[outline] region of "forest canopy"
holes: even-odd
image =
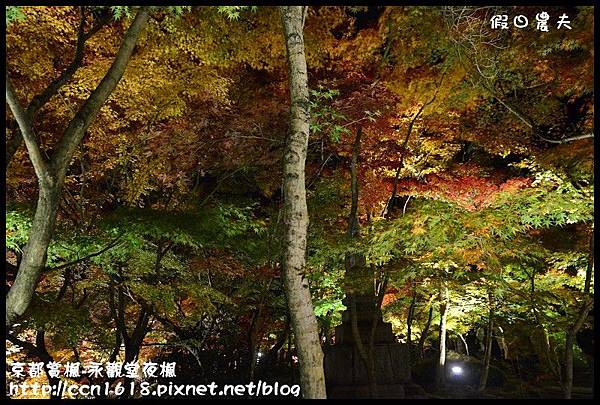
[[[6,396],[14,398],[148,397],[141,385],[277,383],[282,390],[242,396],[441,398],[584,398],[592,396],[594,315],[594,8],[590,6],[281,6],[155,6],[6,6],[5,208],[6,212],[5,284],[6,300]],[[101,385],[98,393],[18,391],[17,384]],[[164,366],[158,375],[109,373],[108,365],[151,363]],[[105,373],[69,373],[66,364],[103,364]],[[351,383],[343,382],[344,359],[351,359]],[[178,396],[169,390],[160,399]]]

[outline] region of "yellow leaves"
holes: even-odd
[[[412,225],[411,233],[415,235],[422,235],[426,233],[425,225],[428,219],[427,215],[423,216],[420,216],[414,219],[413,226]]]
[[[464,249],[466,250],[462,250],[461,255],[465,263],[471,264],[475,264],[481,261],[482,255],[483,253],[481,249]]]
[[[73,98],[84,101],[91,93],[93,89],[93,83],[86,83],[82,80],[66,85],[60,90],[62,97]]]
[[[479,236],[484,238],[490,235],[490,229],[495,225],[499,225],[497,224],[492,223],[491,225],[487,225],[482,227],[475,227],[474,231],[473,231],[476,236]]]
[[[195,8],[185,19],[169,19],[167,16],[156,30],[171,30],[170,34],[159,40],[165,41],[164,46],[158,46],[164,50],[176,50],[180,57],[183,53],[192,60],[205,66],[228,68],[240,63],[247,63],[251,66],[258,69],[272,69],[275,65],[282,66],[283,58],[285,51],[282,37],[280,33],[279,17],[276,9],[268,8],[261,8],[255,13],[250,13],[242,20],[231,22],[223,15],[216,12],[213,7]]]
[[[420,226],[413,226],[412,231],[413,234],[416,235],[422,235],[426,233],[426,231],[424,227]]]
[[[125,200],[131,204],[139,203],[140,197],[157,188],[151,182],[153,170],[161,169],[162,163],[158,162],[154,162],[148,167],[135,166],[130,180],[126,185],[125,194]]]
[[[61,66],[67,64],[68,57],[73,51],[75,43],[77,24],[77,15],[72,7],[22,7],[22,11],[26,18],[19,22],[10,25],[6,34],[7,58],[10,73],[18,72],[25,76],[26,81],[41,81],[47,83],[54,77],[55,66]]]

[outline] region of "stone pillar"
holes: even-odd
[[[346,270],[345,283],[346,297],[343,302],[347,308],[342,315],[342,324],[335,328],[335,344],[325,348],[325,359],[324,363],[328,397],[333,398],[369,398],[369,389],[367,368],[359,354],[352,331],[350,309],[350,300],[354,298],[359,334],[363,345],[368,352],[373,319],[377,320],[374,336],[373,352],[375,368],[375,375],[379,396],[385,398],[404,398],[404,384],[410,383],[410,369],[408,351],[405,345],[398,343],[393,334],[391,324],[383,321],[381,312],[376,303],[372,273],[366,265],[364,256],[348,254],[345,261]]]

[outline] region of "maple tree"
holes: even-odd
[[[13,361],[69,361],[177,359],[180,383],[241,382],[263,380],[301,383],[304,397],[325,397],[321,353],[336,342],[335,327],[342,322],[346,257],[364,257],[386,321],[390,321],[397,340],[408,347],[414,380],[432,394],[444,397],[457,386],[474,396],[533,397],[536,390],[551,396],[575,397],[587,387],[593,326],[594,160],[593,7],[546,6],[551,18],[568,14],[572,29],[534,30],[538,6],[426,6],[192,7],[8,6],[6,10],[7,90],[6,137],[6,272],[7,338]],[[494,14],[525,15],[533,25],[525,29],[493,30],[489,20]],[[461,382],[452,376],[448,366],[459,360],[475,370]],[[361,361],[366,371],[370,367],[369,342],[364,340]],[[119,379],[101,378],[87,382],[117,384]],[[378,393],[378,381],[368,381],[373,395]],[[47,370],[42,379],[57,383]]]

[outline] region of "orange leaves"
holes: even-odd
[[[386,292],[383,298],[381,306],[384,307],[398,300],[397,291],[392,291],[394,290]]]
[[[310,68],[319,71],[325,70],[343,75],[351,75],[355,72],[360,72],[377,61],[378,57],[376,50],[382,46],[382,38],[376,29],[366,28],[361,30],[357,30],[355,17],[351,15],[342,7],[319,7],[312,9],[307,19],[305,31],[305,37],[307,57],[307,62]]]
[[[198,257],[194,259],[191,264],[192,269],[200,273],[217,272],[232,277],[239,277],[244,276],[246,271],[245,267],[232,256],[225,252],[214,250],[211,254],[204,257]]]
[[[203,310],[202,305],[198,305],[201,304],[196,300],[190,297],[187,297],[179,301],[179,308],[185,317],[189,314],[198,313],[198,312]]]
[[[451,201],[470,211],[474,211],[492,205],[499,192],[514,192],[528,186],[532,181],[528,178],[510,178],[504,181],[498,177],[502,174],[497,172],[488,177],[483,177],[462,173],[455,168],[451,171],[426,176],[422,181],[412,179],[400,181],[398,187],[398,195],[427,195],[432,197]]]
[[[500,185],[499,191],[504,192],[509,192],[507,193],[515,192],[522,189],[527,187],[531,184],[532,180],[530,178],[526,178],[522,177],[523,178],[518,178],[510,179]]]
[[[481,268],[482,265],[483,267],[483,263],[481,263],[484,253],[481,249],[477,248],[479,249],[465,249],[460,252],[463,259],[465,263],[473,264],[477,264],[477,267]]]

